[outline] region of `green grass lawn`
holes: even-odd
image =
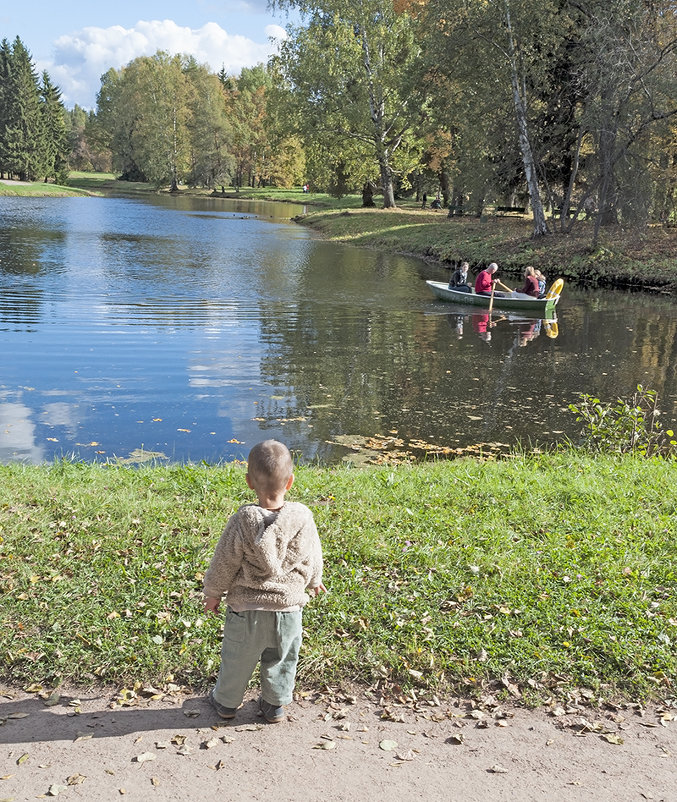
[[[0,196],[60,196],[87,195],[89,193],[79,188],[39,182],[5,183],[0,180]]]
[[[469,459],[420,465],[364,469],[299,467],[291,497],[312,507],[325,551],[325,582],[330,592],[307,605],[300,679],[305,685],[384,678],[405,686],[470,693],[492,680],[506,678],[536,700],[573,687],[587,687],[598,696],[650,697],[673,692],[677,669],[677,497],[667,489],[677,486],[677,463],[671,461],[585,456],[574,451],[485,463]],[[252,499],[241,465],[140,467],[61,463],[50,466],[0,466],[3,500],[0,506],[0,653],[5,681],[164,681],[170,674],[189,685],[200,687],[213,677],[218,663],[220,622],[201,613],[201,579],[226,519],[240,504]]]

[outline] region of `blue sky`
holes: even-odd
[[[0,37],[12,40],[18,35],[30,51],[37,70],[46,69],[55,83],[61,88],[64,102],[70,108],[76,103],[87,108],[94,108],[101,74],[111,67],[119,68],[140,55],[150,55],[159,50],[188,53],[217,71],[223,66],[234,75],[243,67],[265,61],[275,47],[268,37],[280,37],[288,20],[283,13],[269,11],[265,0],[106,0],[15,0],[1,5],[0,12]]]

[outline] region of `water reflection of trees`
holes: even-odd
[[[567,406],[579,392],[592,392],[608,398],[632,392],[638,381],[655,388],[661,397],[675,396],[676,317],[660,316],[644,306],[629,309],[620,325],[613,305],[599,309],[581,304],[562,310],[559,339],[528,335],[528,347],[521,347],[524,333],[517,324],[496,326],[489,343],[467,335],[459,339],[455,315],[427,315],[411,308],[411,288],[395,278],[383,282],[379,292],[374,292],[374,271],[363,276],[363,256],[351,265],[353,254],[349,249],[329,266],[309,261],[295,279],[294,295],[299,299],[292,310],[284,304],[266,306],[261,315],[263,354],[261,368],[264,381],[290,390],[276,410],[289,418],[309,415],[315,437],[322,442],[343,434],[386,434],[393,429],[410,438],[460,445],[479,440],[557,440],[563,432],[575,436],[577,425]]]

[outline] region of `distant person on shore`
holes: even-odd
[[[284,500],[294,481],[292,456],[285,445],[275,440],[268,440],[253,446],[248,458],[247,484],[256,493],[258,502],[243,505],[230,517],[217,545],[209,567],[204,577],[204,607],[206,612],[216,614],[223,596],[227,594],[227,609],[221,655],[221,665],[216,684],[208,699],[222,719],[234,719],[256,665],[260,662],[261,693],[259,706],[267,722],[276,723],[284,719],[284,706],[292,702],[298,656],[302,638],[302,609],[308,600],[307,589],[313,597],[326,590],[322,582],[322,550],[312,513],[304,504]]]
[[[468,261],[463,261],[459,267],[452,274],[447,288],[463,292],[470,292],[472,291],[467,282],[469,265]]]
[[[490,296],[492,291],[492,286],[499,285],[504,288],[508,293],[513,291],[497,279],[494,276],[498,269],[498,264],[492,261],[486,269],[480,272],[476,278],[475,285],[475,293],[481,295]],[[504,297],[504,293],[494,291],[495,297]]]
[[[422,208],[425,209],[427,205],[427,192],[424,191],[422,195]]]
[[[524,284],[520,289],[515,288],[515,292],[520,292],[534,298],[538,298],[539,294],[539,287],[533,266],[527,266],[525,270],[525,280]]]

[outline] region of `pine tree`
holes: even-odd
[[[2,151],[4,170],[17,176],[22,180],[30,181],[42,176],[45,172],[46,152],[45,129],[41,106],[38,78],[33,67],[31,56],[18,35],[13,44],[8,64],[8,79],[5,84],[3,116],[4,117]]]
[[[61,183],[66,179],[68,170],[68,158],[70,149],[68,140],[65,109],[61,100],[60,90],[51,81],[48,74],[45,70],[42,75],[42,85],[41,89],[42,103],[41,107],[43,117],[45,137],[45,183],[50,178],[54,178],[57,183]]]
[[[12,56],[10,44],[5,37],[0,44],[0,177],[9,171],[7,162],[6,143],[6,139],[7,123],[9,111],[9,99],[10,97],[9,88],[11,73],[11,58]]]

